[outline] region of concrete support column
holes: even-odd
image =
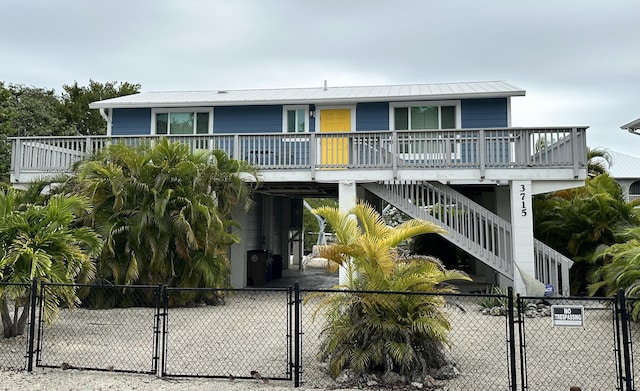
[[[513,253],[513,259],[518,266],[521,272],[526,273],[532,277],[535,277],[534,239],[533,232],[533,217],[532,202],[531,181],[511,181],[511,188],[512,245]],[[514,288],[518,294],[526,295],[526,288],[518,270],[514,268]]]
[[[357,200],[357,186],[355,181],[339,181],[338,185],[339,207],[340,211],[347,212],[356,206]]]
[[[340,211],[345,213],[349,212],[352,208],[356,206],[357,202],[357,186],[355,181],[340,181],[338,184],[339,208]],[[342,285],[346,284],[348,275],[346,267],[341,266],[339,269],[339,284]]]

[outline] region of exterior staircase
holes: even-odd
[[[510,222],[502,218],[449,187],[438,182],[391,181],[361,184],[366,189],[411,217],[433,222],[447,230],[448,234],[443,237],[512,281],[514,277],[514,265]],[[574,262],[541,242],[534,238],[535,266],[535,278],[543,283],[553,286],[558,294],[569,295],[569,269]]]

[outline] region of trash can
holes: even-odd
[[[278,279],[282,278],[283,259],[282,255],[273,254],[271,262],[271,278],[274,279]]]
[[[270,256],[270,252],[263,250],[252,250],[247,252],[247,286],[259,287],[264,285],[269,281]]]

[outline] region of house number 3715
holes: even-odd
[[[520,194],[521,208],[521,216],[527,216],[526,199],[527,194],[526,193],[526,186],[524,185],[520,185],[520,191],[519,196]]]

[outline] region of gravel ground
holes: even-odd
[[[114,373],[53,369],[44,369],[38,368],[31,372],[0,371],[0,390],[53,390],[57,391],[70,390],[137,390],[146,391],[183,390],[187,391],[204,390],[218,391],[227,390],[235,391],[248,390],[261,390],[278,391],[294,389],[291,382],[270,381],[269,384],[264,384],[260,381],[254,380],[238,380],[202,379],[165,379],[147,375]],[[296,390],[311,390],[311,388],[301,387]],[[340,390],[354,390],[345,388]]]

